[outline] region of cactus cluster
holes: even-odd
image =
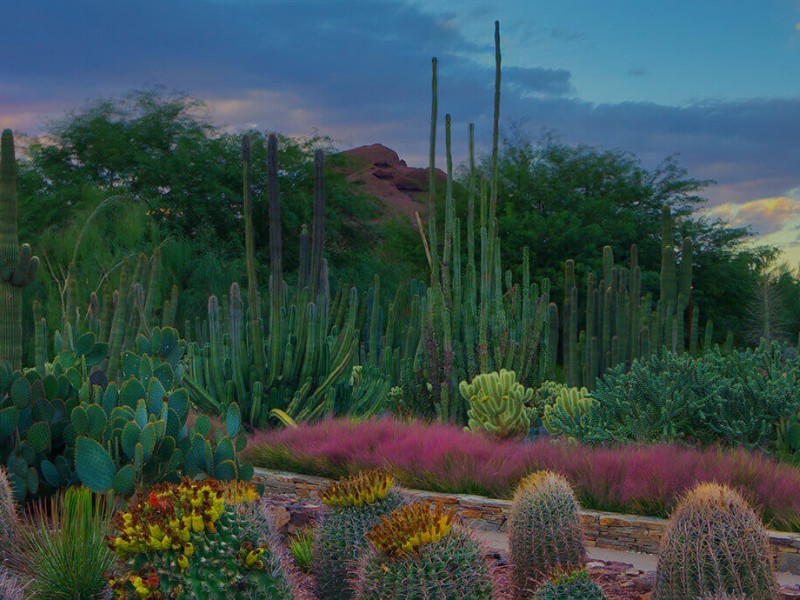
[[[681,499],[672,515],[662,540],[653,595],[653,600],[664,600],[678,598],[696,598],[709,593],[724,593],[756,600],[774,600],[778,598],[777,580],[772,569],[768,536],[759,518],[740,495],[728,487],[712,483],[702,483],[689,492]]]
[[[320,596],[323,600],[335,600],[353,597],[349,577],[352,565],[366,545],[365,535],[379,522],[380,518],[402,505],[405,501],[392,487],[393,480],[389,475],[375,472],[358,475],[333,483],[319,496],[328,505],[328,513],[316,529],[312,554],[313,558],[312,571],[317,579]]]
[[[599,586],[590,579],[586,570],[582,570],[571,573],[559,575],[541,585],[532,596],[533,600],[606,600],[607,596]]]
[[[514,590],[517,598],[528,598],[543,580],[559,572],[570,572],[583,568],[586,556],[577,500],[569,483],[563,476],[547,471],[537,471],[520,482],[514,494],[509,527],[509,540]]]
[[[235,502],[231,504],[225,500],[235,498],[246,503],[255,493],[254,488],[247,490],[240,484],[232,490],[215,480],[193,481],[186,478],[179,484],[159,484],[140,496],[128,511],[119,513],[114,518],[115,534],[109,543],[120,557],[128,561],[131,569],[121,577],[110,582],[117,598],[150,598],[154,597],[217,598],[280,597],[268,565],[269,548],[258,544],[248,535],[246,518]]]
[[[428,503],[416,503],[399,508],[383,518],[367,535],[371,543],[361,560],[357,574],[355,599],[360,600],[382,600],[388,598],[430,598],[480,600],[493,598],[492,580],[480,546],[467,532],[454,523],[452,515],[444,512],[439,506],[433,509]]]
[[[549,404],[545,405],[542,417],[542,421],[549,434],[558,435],[564,432],[563,426],[568,425],[567,429],[572,430],[575,423],[580,423],[589,412],[596,401],[591,395],[586,388],[564,387],[559,388]]]
[[[484,431],[501,438],[527,435],[533,421],[537,416],[535,408],[530,406],[534,393],[534,389],[526,388],[517,381],[516,373],[501,368],[500,373],[496,372],[478,375],[469,383],[462,381],[459,386],[460,394],[469,402],[468,425],[465,429],[475,432]]]
[[[48,365],[44,377],[36,369],[24,373],[13,371],[7,363],[0,362],[0,460],[6,464],[17,500],[81,481],[97,492],[114,491],[125,496],[133,494],[137,485],[166,480],[177,481],[181,475],[248,480],[252,475],[252,466],[239,463],[238,454],[246,444],[237,405],[230,405],[225,419],[227,434],[210,437],[211,426],[207,417],[200,417],[192,428],[185,427],[189,411],[189,395],[179,384],[182,368],[180,362],[185,345],[174,329],[155,327],[148,338],[140,335],[133,350],[122,355],[120,381],[96,383],[89,370],[105,355],[104,344],[97,342],[92,332],[80,336],[73,351],[64,350]]]

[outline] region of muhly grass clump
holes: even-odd
[[[525,475],[538,470],[548,470],[563,474],[572,484],[583,508],[666,517],[682,494],[703,481],[717,481],[738,490],[752,505],[760,507],[765,524],[781,530],[800,531],[800,470],[784,465],[761,453],[735,449],[698,449],[667,444],[605,448],[577,447],[559,440],[545,439],[530,443],[493,440],[444,424],[402,423],[388,418],[357,423],[347,420],[330,420],[269,433],[258,433],[248,446],[250,458],[256,465],[337,478],[366,469],[389,468],[402,485],[450,493],[476,494],[500,498],[510,498],[516,485]]]

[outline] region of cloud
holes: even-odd
[[[800,200],[783,196],[764,198],[740,204],[727,203],[716,207],[710,212],[713,216],[717,216],[728,222],[731,226],[740,227],[752,226],[754,232],[762,236],[766,236],[780,232],[788,228],[796,230],[798,225],[794,222],[800,215]]]

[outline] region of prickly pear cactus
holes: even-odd
[[[540,582],[555,574],[583,569],[586,555],[579,513],[579,506],[571,487],[566,479],[560,475],[546,471],[538,471],[522,480],[515,491],[510,518],[509,540],[512,569],[512,578],[516,599],[529,598]]]
[[[607,596],[599,586],[590,579],[586,570],[580,570],[567,575],[557,576],[541,585],[532,597],[533,600],[606,600]]]
[[[384,518],[366,535],[371,544],[361,561],[357,574],[355,598],[359,600],[383,600],[387,598],[426,598],[488,600],[493,597],[493,584],[481,547],[470,535],[456,524],[452,513],[446,513],[440,505],[433,508],[427,503],[417,503],[400,507]]]
[[[115,552],[131,566],[130,571],[109,583],[117,598],[155,597],[196,599],[205,598],[286,598],[272,571],[269,547],[258,545],[256,537],[248,529],[245,505],[258,499],[254,486],[237,484],[232,488],[214,480],[192,481],[187,478],[179,484],[159,484],[141,496],[129,510],[116,515],[114,521],[116,531],[110,543]]]
[[[404,500],[392,487],[394,482],[392,477],[382,472],[375,471],[361,474],[333,483],[319,497],[329,508],[327,515],[316,529],[312,553],[312,571],[317,579],[320,596],[323,600],[337,600],[351,597],[350,572],[352,565],[366,545],[365,535],[382,517],[403,504]]]
[[[759,518],[739,494],[726,486],[710,483],[702,483],[686,494],[679,502],[671,517],[661,543],[655,583],[652,595],[653,600],[664,600],[678,598],[696,598],[708,593],[725,593],[754,600],[775,600],[779,597],[777,583],[771,564],[771,554],[768,536]]]
[[[517,381],[515,372],[501,369],[499,373],[495,372],[478,375],[469,384],[463,380],[459,386],[460,393],[469,403],[467,430],[488,432],[495,436],[504,438],[527,434],[533,421],[537,416],[536,410],[529,406],[534,394],[534,390],[523,386]]]

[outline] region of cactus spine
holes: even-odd
[[[662,539],[653,595],[653,600],[664,600],[678,598],[696,598],[708,593],[723,592],[756,600],[775,600],[779,597],[776,578],[772,569],[768,536],[759,518],[738,493],[728,487],[712,483],[702,483],[686,494],[679,502],[672,516]]]
[[[11,130],[7,129],[2,132],[0,143],[0,304],[4,308],[0,312],[0,358],[9,361],[13,368],[22,368],[22,289],[34,281],[38,268],[39,258],[33,256],[29,244],[19,245],[18,232],[18,211],[16,185],[16,162],[13,135]]]
[[[558,474],[546,471],[538,471],[522,480],[515,491],[510,519],[509,539],[515,599],[529,598],[540,582],[560,571],[570,572],[583,567],[586,556],[577,500],[567,480]]]

